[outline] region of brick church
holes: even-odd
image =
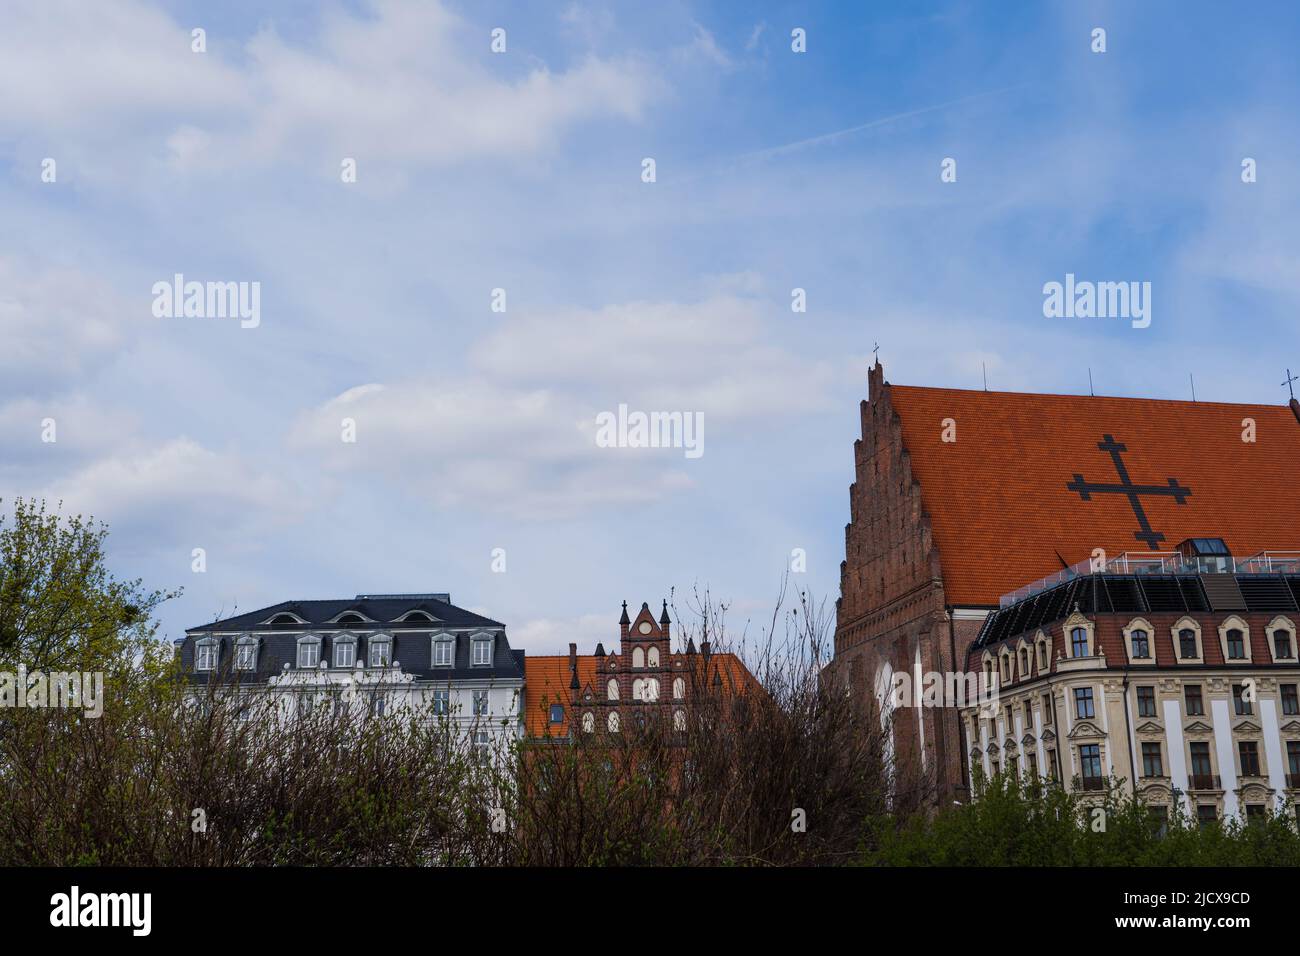
[[[1085,396],[1007,393],[890,385],[878,363],[869,371],[869,399],[861,404],[861,440],[856,440],[833,669],[856,690],[888,706],[888,692],[897,674],[986,672],[1002,678],[1004,702],[993,715],[960,706],[894,706],[889,718],[893,750],[900,767],[922,772],[944,798],[964,798],[980,773],[1040,774],[1088,784],[1113,773],[1204,816],[1277,803],[1300,782],[1300,726],[1295,625],[1300,619],[1300,403],[1272,406]]]

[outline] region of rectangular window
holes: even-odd
[[[301,642],[298,647],[298,668],[310,668],[318,666],[319,662],[320,645],[317,640]]]
[[[1147,633],[1143,630],[1136,630],[1131,633],[1132,653],[1133,659],[1146,659],[1150,657],[1149,639]]]
[[[1079,627],[1071,630],[1072,652],[1072,657],[1084,657],[1089,656],[1089,652],[1087,632],[1085,628]]]
[[[1139,717],[1156,717],[1155,687],[1151,686],[1138,686],[1137,691],[1138,713]]]
[[[370,666],[377,668],[389,666],[391,643],[387,640],[373,640],[370,644]]]
[[[239,671],[251,671],[255,669],[256,645],[252,643],[242,643],[237,646],[236,661],[236,666]]]
[[[435,690],[433,694],[433,712],[435,716],[446,716],[449,712],[449,691],[445,689],[440,690]]]
[[[1032,703],[1026,700],[1023,710],[1024,722],[1026,731],[1032,732],[1034,728],[1034,717]]]
[[[1059,779],[1059,767],[1057,757],[1057,753],[1055,749],[1050,749],[1047,751],[1048,771],[1051,779],[1055,780]]]
[[[1204,715],[1204,710],[1201,686],[1192,684],[1185,687],[1185,698],[1186,710],[1188,715]]]
[[[453,640],[449,639],[436,639],[434,645],[433,666],[438,667],[451,667],[453,663]]]
[[[564,720],[564,709],[562,705],[558,704],[551,704],[549,716],[551,724],[562,724]]]
[[[1044,694],[1042,700],[1042,706],[1044,717],[1043,721],[1045,726],[1053,726],[1053,720],[1054,708],[1052,702],[1052,698],[1050,694]]]
[[[217,646],[214,642],[205,644],[200,644],[196,646],[196,657],[195,666],[196,670],[205,671],[215,670],[216,666],[217,656]]]
[[[1157,742],[1143,742],[1141,746],[1143,765],[1143,777],[1163,777],[1163,771],[1161,745]]]
[[[1197,817],[1199,826],[1203,828],[1210,827],[1217,823],[1217,809],[1215,805],[1211,804],[1197,804]]]
[[[383,696],[376,694],[371,697],[371,708],[370,712],[372,717],[383,717],[386,709],[386,701]]]
[[[1198,789],[1212,789],[1213,785],[1210,781],[1212,777],[1212,769],[1208,742],[1191,742],[1190,749],[1193,781],[1192,786]]]
[[[1018,777],[1019,770],[1018,763],[1018,757],[1012,756],[1008,758],[1008,771],[1010,776],[1014,778]]]
[[[1039,776],[1039,771],[1036,753],[1031,751],[1027,754],[1029,773],[1031,778],[1037,780]]]
[[[492,665],[492,640],[488,639],[476,639],[473,643],[473,665]]]
[[[1076,717],[1080,719],[1090,719],[1094,717],[1094,708],[1093,691],[1091,687],[1075,688],[1073,692],[1076,709]]]
[[[1236,715],[1251,715],[1253,712],[1252,704],[1246,695],[1244,689],[1244,685],[1232,685],[1232,695]]]
[[[1242,776],[1260,776],[1260,767],[1257,741],[1238,741]]]
[[[1229,659],[1236,660],[1242,660],[1246,658],[1245,646],[1243,632],[1239,630],[1233,629],[1228,631],[1226,636],[1227,640],[1228,654]]]
[[[1300,697],[1297,693],[1297,684],[1284,684],[1280,686],[1281,696],[1282,711],[1284,715],[1296,715],[1300,714]]]
[[[474,690],[472,694],[473,714],[476,716],[482,716],[488,713],[488,690]]]
[[[1198,659],[1196,636],[1195,631],[1188,629],[1181,629],[1179,635],[1180,657],[1184,659]]]
[[[1290,784],[1293,787],[1300,785],[1300,741],[1287,741],[1287,749],[1289,773],[1298,779]]]
[[[1248,823],[1261,823],[1265,821],[1266,817],[1266,812],[1264,804],[1246,804],[1246,818]]]
[[[355,663],[356,646],[354,641],[350,640],[336,642],[334,648],[335,668],[351,668]]]
[[[1162,838],[1168,833],[1168,807],[1162,806],[1150,806],[1148,809],[1152,829],[1156,836]]]
[[[1082,745],[1079,749],[1081,765],[1081,775],[1085,789],[1098,789],[1103,778],[1100,759],[1100,749],[1098,744]]]
[[[1293,656],[1292,649],[1291,634],[1287,631],[1279,629],[1275,631],[1274,637],[1275,641],[1275,656],[1279,659],[1289,659]]]

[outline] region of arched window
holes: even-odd
[[[684,711],[679,709],[674,712],[673,721],[674,730],[679,731],[685,731],[686,727],[686,715]]]
[[[616,679],[611,678],[607,684],[607,699],[612,700],[618,700],[619,696],[619,690],[618,683]]]
[[[294,624],[301,623],[293,614],[281,613],[274,616],[269,622],[271,625]]]
[[[607,720],[607,725],[609,732],[614,733],[620,732],[620,722],[619,713],[616,711],[610,711]]]
[[[1028,649],[1022,647],[1019,652],[1021,676],[1027,676],[1029,672],[1030,667]]]
[[[298,640],[297,649],[297,667],[302,668],[312,668],[319,666],[321,639],[313,636],[306,636]]]
[[[647,665],[650,667],[657,667],[660,663],[660,657],[658,647],[652,647],[648,650],[647,657]]]
[[[1010,654],[1003,653],[1000,660],[1002,681],[1007,682],[1011,680],[1011,669]]]
[[[1048,646],[1045,640],[1038,643],[1038,662],[1040,671],[1046,671],[1049,665],[1048,654]]]
[[[680,700],[684,698],[685,685],[684,678],[678,677],[673,680],[673,695],[674,699]]]
[[[1086,629],[1082,627],[1076,627],[1071,630],[1071,656],[1076,658],[1089,656],[1089,649],[1088,634]]]
[[[1274,654],[1277,659],[1289,659],[1295,656],[1292,645],[1292,635],[1288,630],[1282,629],[1278,629],[1274,631]]]
[[[347,613],[338,618],[337,623],[343,625],[355,625],[364,624],[365,620],[359,614],[353,613]]]
[[[1226,635],[1228,654],[1228,658],[1234,660],[1242,660],[1246,659],[1246,652],[1243,632],[1238,629],[1229,629]]]
[[[590,712],[584,712],[582,719],[582,727],[583,731],[589,733],[594,731],[594,726],[595,722],[594,715]]]
[[[1145,630],[1137,629],[1132,631],[1130,635],[1132,650],[1132,657],[1135,659],[1146,659],[1150,658],[1150,654],[1149,635]]]
[[[648,678],[645,682],[643,699],[647,701],[658,701],[660,694],[660,688],[659,681],[655,678]]]
[[[1180,657],[1186,659],[1198,659],[1196,633],[1193,629],[1187,628],[1183,628],[1179,632]]]
[[[374,668],[387,667],[391,664],[391,640],[386,637],[375,637],[370,639],[369,646],[369,666]]]
[[[644,700],[644,693],[645,682],[642,678],[637,678],[633,681],[632,688],[632,695],[634,700]]]
[[[334,667],[339,668],[348,668],[353,667],[356,661],[356,639],[350,635],[335,637],[333,644]]]
[[[240,671],[254,671],[256,667],[257,647],[257,640],[251,636],[242,636],[236,644],[236,669]]]
[[[632,666],[635,668],[640,668],[645,666],[645,657],[643,649],[639,647],[633,649],[632,660]]]

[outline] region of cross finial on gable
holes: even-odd
[[[1293,401],[1295,399],[1293,383],[1300,380],[1300,376],[1293,375],[1289,368],[1286,370],[1287,378],[1282,384],[1288,388],[1290,393],[1290,397]]]

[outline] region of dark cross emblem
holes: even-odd
[[[1120,481],[1116,483],[1089,483],[1077,472],[1066,486],[1068,491],[1077,492],[1083,501],[1090,501],[1090,494],[1121,494],[1127,496],[1140,527],[1134,534],[1135,539],[1146,543],[1150,550],[1156,550],[1159,542],[1165,539],[1165,535],[1152,529],[1141,502],[1141,496],[1160,496],[1173,497],[1178,505],[1183,505],[1192,493],[1190,489],[1180,485],[1177,479],[1169,477],[1167,485],[1137,485],[1132,482],[1121,456],[1127,449],[1125,445],[1116,441],[1107,433],[1096,447],[1100,450],[1109,453]]]

